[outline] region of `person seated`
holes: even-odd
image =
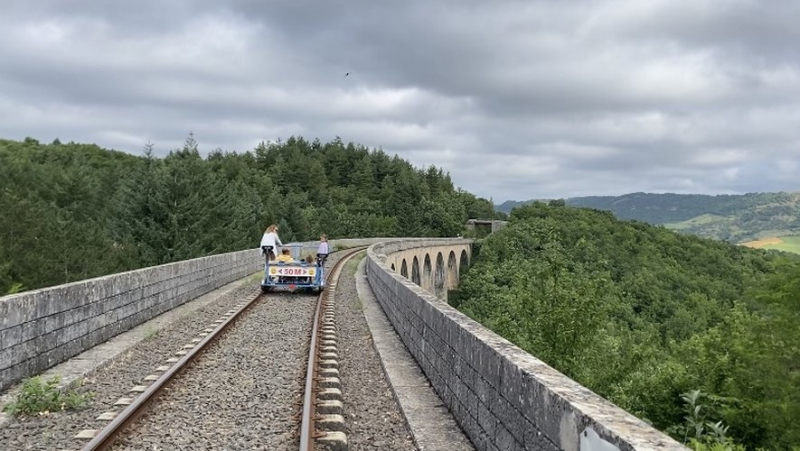
[[[295,262],[291,255],[291,253],[289,249],[282,249],[281,254],[274,260],[278,262],[289,263]]]

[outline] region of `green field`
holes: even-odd
[[[800,254],[800,235],[793,235],[791,236],[784,236],[780,237],[781,242],[780,243],[764,245],[762,248],[767,249],[775,249]]]
[[[712,214],[703,214],[685,221],[673,223],[668,223],[664,224],[665,228],[676,230],[685,230],[694,227],[717,223],[731,222],[731,218]]]

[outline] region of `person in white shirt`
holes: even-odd
[[[320,238],[320,244],[317,253],[318,264],[323,264],[327,258],[329,251],[329,246],[327,240],[327,234],[322,234]]]
[[[262,237],[260,244],[262,255],[264,255],[264,246],[271,246],[272,248],[269,253],[266,257],[271,261],[275,259],[278,251],[278,246],[283,246],[278,235],[278,227],[273,224],[268,227]]]

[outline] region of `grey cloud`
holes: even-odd
[[[800,168],[800,143],[795,135],[800,116],[800,29],[793,24],[800,7],[791,2],[655,0],[637,2],[587,1],[501,1],[380,2],[236,1],[107,2],[42,0],[5,2],[0,30],[0,137],[87,141],[136,153],[150,139],[160,153],[179,146],[191,130],[204,149],[248,150],[260,141],[298,135],[326,140],[337,136],[400,155],[418,166],[442,165],[463,188],[493,199],[613,194],[635,191],[728,192],[799,189],[795,174]]]

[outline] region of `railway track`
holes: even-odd
[[[300,451],[312,451],[317,440],[326,444],[328,449],[346,449],[346,439],[343,433],[343,419],[341,415],[341,393],[339,389],[336,343],[336,333],[332,300],[335,292],[336,282],[345,263],[365,247],[347,250],[328,273],[325,290],[318,295],[314,312],[304,388],[303,405],[299,428]],[[216,327],[205,330],[198,342],[187,346],[179,352],[175,362],[148,386],[126,408],[101,430],[82,448],[86,451],[108,449],[153,405],[152,401],[180,383],[177,377],[191,372],[186,370],[190,364],[202,361],[201,357],[211,344],[219,341],[225,331],[249,310],[253,309],[265,295],[260,294],[249,301],[238,305],[224,314],[224,319],[215,321]]]

